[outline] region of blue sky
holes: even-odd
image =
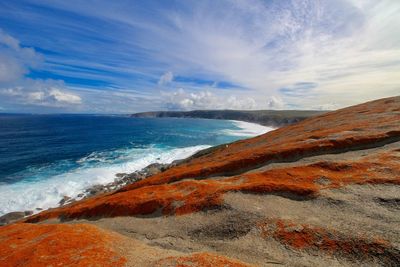
[[[176,1],[45,1],[14,1],[0,0],[0,112],[41,112],[124,113],[149,110],[232,109],[333,109],[387,96],[399,95],[400,89],[400,0],[335,0],[329,1],[286,0]]]

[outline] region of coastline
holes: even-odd
[[[199,145],[192,148],[197,148],[195,149],[190,149],[190,147],[182,148],[189,150],[184,157],[179,157],[175,158],[171,161],[163,161],[158,157],[154,158],[154,161],[132,172],[114,172],[114,180],[102,183],[93,184],[73,194],[65,194],[54,204],[46,208],[36,207],[25,210],[11,210],[0,216],[0,225],[4,225],[27,216],[41,212],[45,210],[51,209],[67,205],[80,200],[106,193],[109,193],[120,189],[125,186],[147,178],[148,177],[164,171],[194,156],[201,151],[215,147],[217,146]],[[239,129],[227,129],[223,131],[223,134],[241,137],[250,138],[273,130],[277,128],[269,127],[256,123],[234,120],[225,120],[232,122]]]
[[[320,115],[328,111],[312,110],[229,110],[203,110],[181,111],[154,111],[131,114],[130,117],[143,118],[199,118],[206,119],[229,120],[234,120],[258,124],[269,127],[280,127],[298,122],[313,116]]]
[[[231,135],[238,136],[252,136],[252,137],[260,135],[273,130],[277,129],[279,127],[266,126],[259,123],[255,123],[251,122],[236,120],[230,120],[230,121],[235,123],[237,127],[241,128],[243,130],[237,131],[227,130],[225,132]]]
[[[154,175],[165,171],[182,163],[204,151],[226,144],[222,144],[214,146],[209,146],[195,151],[186,157],[176,159],[169,163],[165,163],[153,162],[145,167],[130,173],[116,173],[114,181],[104,184],[99,184],[91,186],[78,195],[78,198],[72,198],[67,196],[60,200],[59,206],[65,205],[87,198],[101,194],[116,191],[123,187],[147,178]],[[246,139],[254,137],[276,129],[272,127],[268,127],[260,124],[234,120],[228,120],[236,124],[236,126],[242,130],[225,130],[224,133],[235,136],[246,136]]]

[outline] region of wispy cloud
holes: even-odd
[[[57,107],[62,107],[66,105],[73,104],[81,104],[81,97],[77,95],[61,89],[59,86],[51,85],[55,82],[49,81],[36,81],[29,84],[30,88],[27,91],[26,88],[21,86],[10,88],[4,88],[0,91],[0,95],[4,97],[10,97],[14,99],[18,103],[24,104],[44,106]]]
[[[104,111],[158,109],[166,107],[187,109],[198,108],[224,108],[238,102],[246,102],[236,106],[246,108],[310,108],[339,107],[381,97],[398,94],[400,85],[400,20],[400,2],[395,0],[354,0],[320,1],[308,0],[266,1],[256,0],[206,1],[141,1],[135,2],[113,1],[42,1],[38,4],[32,1],[0,3],[0,25],[6,31],[23,42],[23,48],[15,38],[2,38],[3,42],[15,55],[3,56],[1,62],[6,62],[9,71],[0,73],[0,80],[29,75],[32,80],[42,79],[63,80],[67,91],[82,98],[80,104],[71,105],[76,109],[99,112]],[[33,52],[44,56],[39,67],[32,67],[31,59],[21,62],[16,60],[22,52],[16,50],[34,46]],[[101,106],[92,104],[95,93],[102,96]],[[116,91],[129,95],[124,105]],[[121,103],[117,105],[108,104],[114,101]],[[218,84],[232,85],[224,88]]]
[[[165,73],[160,77],[160,78],[158,82],[158,85],[163,85],[171,83],[173,79],[173,73],[169,71]]]
[[[27,47],[21,47],[21,46],[18,40],[4,32],[1,28],[0,31],[0,83],[11,83],[21,78],[25,74],[30,70],[28,69],[38,66],[42,61],[41,55],[35,52],[34,49]]]
[[[81,97],[66,90],[63,82],[49,79],[44,80],[40,79],[30,79],[25,77],[31,70],[40,67],[43,61],[43,56],[30,47],[22,47],[17,39],[9,35],[0,29],[0,92],[1,100],[11,106],[20,105],[30,105],[56,107],[57,108],[72,104],[81,104]]]

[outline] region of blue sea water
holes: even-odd
[[[267,127],[242,122],[218,120],[158,118],[130,118],[126,116],[96,115],[20,115],[0,114],[0,215],[12,211],[33,210],[38,207],[44,209],[56,206],[63,196],[75,197],[85,189],[95,184],[103,184],[111,182],[115,179],[115,174],[132,172],[143,168],[152,163],[167,163],[190,156],[200,149],[260,134],[272,129]]]

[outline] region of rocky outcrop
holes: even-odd
[[[23,236],[36,227],[65,227],[69,229],[78,229],[88,224],[104,235],[118,236],[118,239],[107,238],[100,242],[102,254],[107,256],[113,250],[112,259],[121,259],[118,263],[133,266],[272,266],[280,265],[296,266],[398,266],[400,262],[399,202],[400,184],[400,96],[375,101],[320,115],[257,137],[220,146],[203,151],[161,172],[156,171],[148,178],[136,181],[114,192],[109,192],[39,213],[24,219],[24,223],[0,228],[0,249],[0,259],[9,259],[8,244],[14,244],[9,237],[13,233]],[[15,244],[17,248],[27,246],[40,237],[30,235]],[[15,256],[15,260],[35,261],[39,254],[24,257],[22,253]],[[137,248],[127,253],[118,254],[133,242]],[[140,262],[133,260],[137,255],[148,256]],[[48,239],[57,239],[57,233]],[[108,263],[111,259],[101,258]]]
[[[5,225],[21,219],[25,217],[26,216],[32,215],[34,213],[31,211],[25,211],[23,212],[11,212],[4,215],[0,217],[0,226],[3,225]]]

